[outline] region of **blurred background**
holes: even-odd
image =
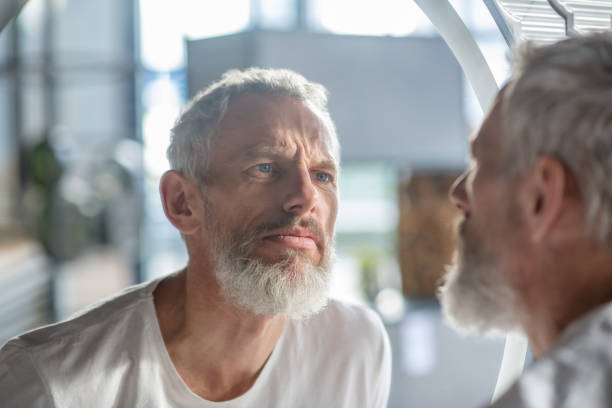
[[[337,258],[332,296],[372,307],[380,313],[388,329],[393,349],[393,383],[389,407],[468,407],[484,404],[491,397],[502,355],[503,341],[459,336],[443,323],[434,293],[436,285],[454,247],[451,231],[454,212],[446,197],[451,182],[465,168],[468,136],[476,130],[483,114],[457,62],[426,16],[411,0],[173,0],[29,0],[17,18],[0,33],[0,343],[20,332],[67,317],[77,310],[127,286],[176,271],[186,263],[186,253],[178,234],[164,217],[158,194],[158,178],[169,167],[164,153],[169,141],[169,130],[187,99],[228,69],[252,66],[291,68],[326,86],[330,92],[330,110],[338,128],[342,149],[339,216],[337,226]],[[507,77],[506,42],[483,1],[453,0],[452,4],[476,40],[499,84]]]

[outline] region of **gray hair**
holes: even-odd
[[[327,108],[327,91],[322,85],[310,82],[302,76],[292,71],[284,69],[272,69],[250,68],[243,71],[231,70],[223,74],[221,78],[195,96],[187,105],[171,130],[171,142],[166,153],[172,169],[179,171],[187,177],[201,185],[206,185],[212,146],[218,135],[218,127],[232,101],[241,95],[248,93],[291,96],[300,101],[317,115],[330,134],[333,158],[339,163],[339,146],[335,128]]]
[[[516,177],[529,166],[541,155],[551,155],[557,157],[572,172],[578,183],[585,206],[589,230],[595,230],[602,242],[612,245],[612,33],[600,33],[567,39],[552,45],[537,47],[529,42],[519,46],[511,57],[513,74],[502,95],[501,106],[505,156],[504,174]]]

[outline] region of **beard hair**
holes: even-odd
[[[304,220],[300,222],[294,217],[287,217],[279,221],[262,225],[251,232],[228,234],[215,222],[209,206],[207,228],[210,237],[211,247],[210,252],[215,264],[215,273],[221,294],[224,298],[240,308],[250,311],[257,315],[283,315],[292,319],[303,319],[318,313],[327,305],[332,263],[334,258],[334,248],[333,241],[325,239],[318,224],[312,220]],[[267,263],[252,256],[251,252],[261,233],[296,224],[313,229],[321,239],[323,252],[320,264],[316,265],[298,249],[289,249],[284,252],[279,260],[272,263]]]
[[[495,336],[509,332],[521,332],[520,323],[520,314],[516,308],[515,294],[505,277],[499,261],[500,257],[494,257],[483,238],[479,239],[472,233],[468,231],[464,221],[460,227],[461,231],[458,248],[455,253],[453,265],[447,266],[443,284],[438,291],[443,313],[447,322],[460,332],[482,334]]]

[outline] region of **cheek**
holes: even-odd
[[[473,211],[482,215],[486,214],[490,215],[495,213],[499,207],[499,203],[495,199],[496,194],[495,191],[496,185],[489,180],[476,174],[473,178],[469,179],[466,185],[466,193]]]
[[[257,202],[250,198],[243,197],[245,196],[228,190],[209,196],[210,214],[215,218],[215,222],[219,225],[227,226],[233,233],[240,233],[245,231],[249,228],[253,218],[257,217],[258,211],[252,203]]]

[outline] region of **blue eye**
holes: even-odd
[[[263,163],[255,166],[257,170],[263,173],[268,173],[272,172],[272,165],[269,163]]]
[[[317,174],[316,172],[316,177],[317,181],[321,182],[326,183],[330,181],[330,175],[326,173],[318,172]]]

